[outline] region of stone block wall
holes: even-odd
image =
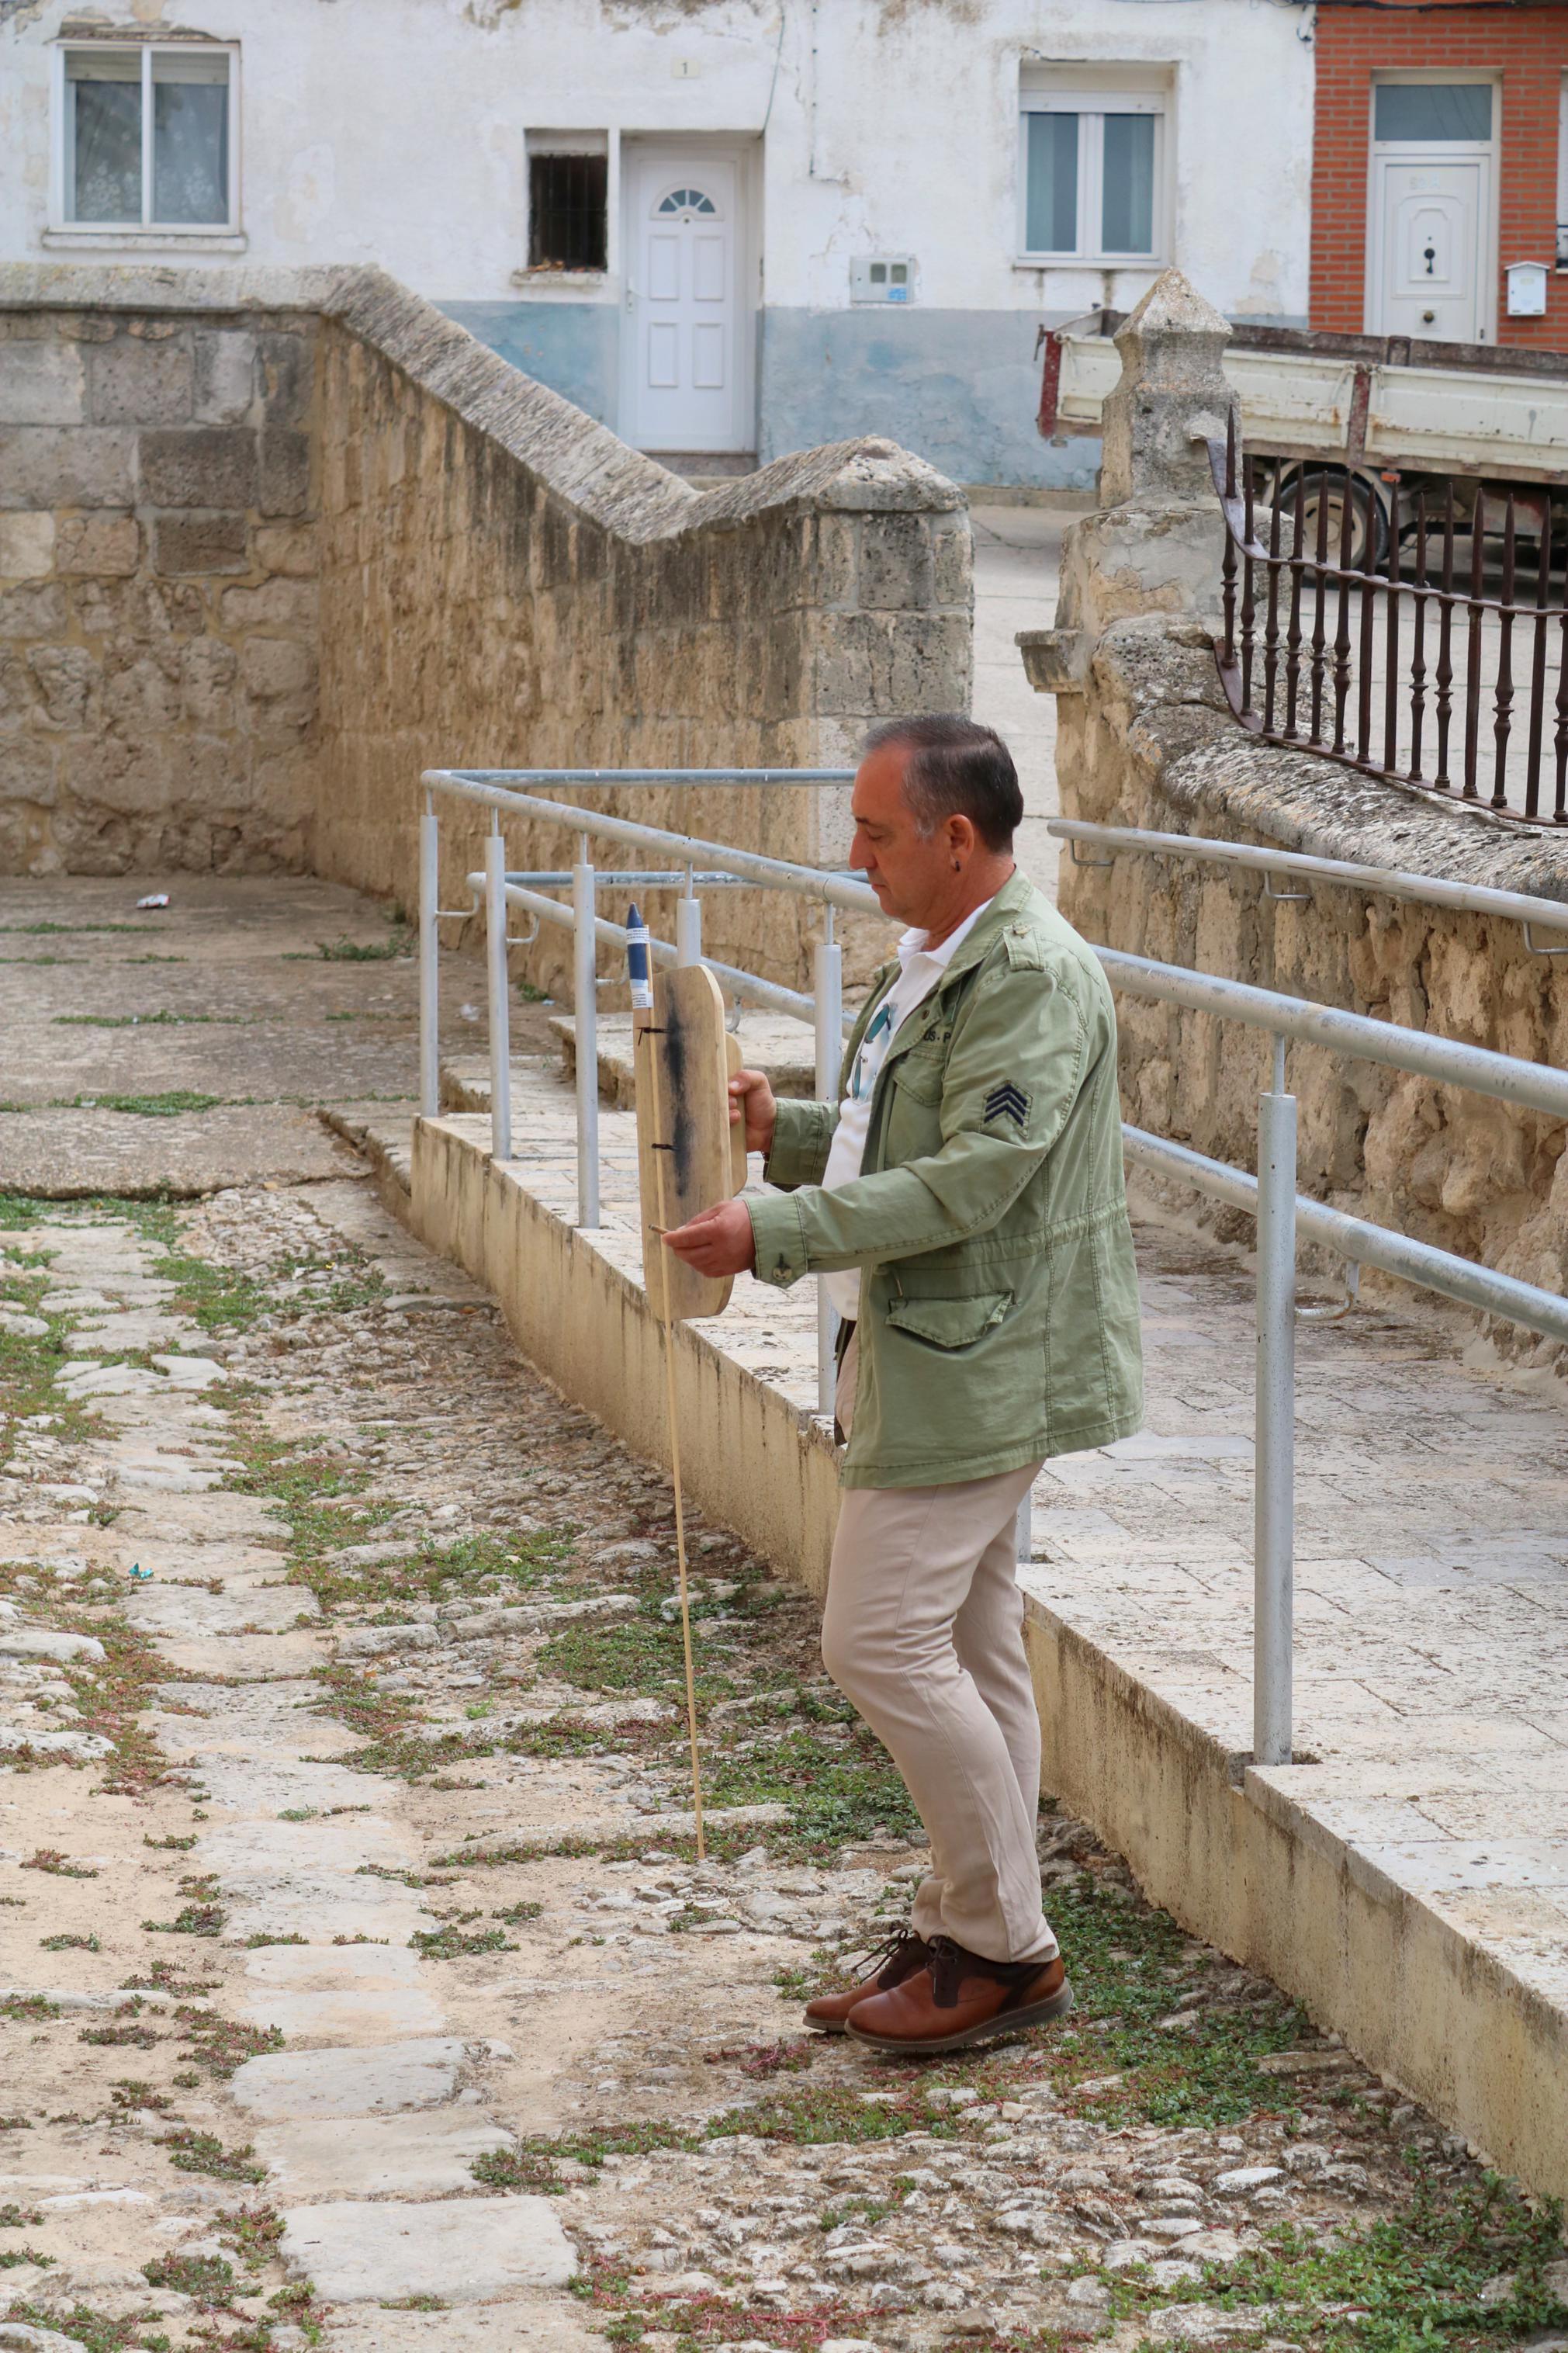
[[[1169,624],[1155,630],[1130,625],[1100,640],[1090,691],[1058,741],[1064,814],[1106,824],[1268,844],[1349,861],[1568,901],[1568,843],[1416,801],[1321,758],[1273,750],[1246,737],[1226,707],[1206,629]],[[1091,939],[1559,1068],[1568,1063],[1568,960],[1531,954],[1517,921],[1457,913],[1336,885],[1311,883],[1299,902],[1268,897],[1259,876],[1173,857],[1118,856],[1108,868],[1061,864],[1061,906]],[[1568,1290],[1568,1129],[1493,1099],[1301,1046],[1291,1047],[1288,1079],[1300,1102],[1299,1178],[1303,1191],[1551,1290]],[[1263,1032],[1123,996],[1119,998],[1125,1116],[1239,1166],[1255,1166],[1257,1104],[1269,1047]]]
[[[101,272],[83,272],[82,303],[0,304],[0,867],[11,871],[258,871],[301,862],[311,798],[317,665],[316,545],[312,453],[315,316],[311,311],[244,308],[172,314],[153,300],[112,306],[93,299]]]
[[[849,766],[867,725],[901,710],[968,708],[971,658],[971,543],[963,494],[918,459],[874,438],[807,452],[703,494],[633,450],[381,273],[10,269],[0,277],[0,867],[19,871],[243,871],[297,865],[414,903],[418,775],[426,766]],[[783,787],[624,793],[620,813],[812,862],[837,863],[848,849],[847,791]],[[798,979],[816,920],[796,902],[728,892],[710,902],[708,944],[714,955]],[[443,904],[462,905],[488,820],[449,803],[444,812]],[[570,835],[522,825],[506,834],[512,866],[569,865]],[[565,971],[564,935],[549,934],[517,962],[549,987]],[[851,975],[882,950],[881,926],[850,925]],[[668,902],[654,894],[655,927],[673,927]]]
[[[968,707],[971,655],[971,546],[963,495],[917,459],[874,438],[808,452],[701,494],[476,344],[462,330],[390,280],[366,272],[323,322],[321,385],[323,563],[321,732],[324,786],[310,846],[318,871],[412,899],[416,886],[415,780],[426,766],[850,766],[867,724],[900,710]],[[591,793],[590,806],[810,863],[840,860],[849,846],[846,790],[769,786]],[[797,901],[726,892],[707,902],[704,941],[714,955],[791,981],[804,976],[816,918]],[[444,803],[442,904],[461,904],[464,875],[481,865],[485,816]],[[552,870],[572,862],[573,837],[558,828],[507,823],[509,864]],[[570,965],[566,934],[546,932],[526,961],[534,978],[555,987]],[[669,894],[654,893],[645,911],[666,937],[674,930]],[[602,850],[601,863],[647,863],[636,854]]]
[[[1022,640],[1028,674],[1058,700],[1058,762],[1062,814],[1117,827],[1252,842],[1568,902],[1568,840],[1355,773],[1337,762],[1262,745],[1231,717],[1215,664],[1225,530],[1199,438],[1224,423],[1223,323],[1170,272],[1119,335],[1125,372],[1106,413],[1108,508],[1074,524],[1065,543],[1058,627]],[[1268,897],[1260,876],[1181,858],[1119,852],[1110,863],[1061,861],[1061,909],[1095,942],[1534,1060],[1568,1064],[1568,958],[1532,955],[1516,921],[1452,912],[1339,885],[1312,883],[1300,900]],[[1347,1209],[1553,1291],[1568,1287],[1568,1129],[1483,1096],[1302,1046],[1291,1047],[1288,1080],[1300,1103],[1300,1188]],[[1123,1109],[1130,1122],[1236,1165],[1255,1167],[1258,1105],[1270,1049],[1264,1031],[1119,994]],[[1251,1237],[1251,1222],[1210,1207],[1203,1214]]]

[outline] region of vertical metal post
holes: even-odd
[[[510,1085],[510,1027],[505,845],[497,821],[486,841],[486,907],[489,994],[488,1015],[490,1074],[492,1160],[510,1161],[513,1155]]]
[[[689,867],[683,895],[677,901],[675,928],[678,965],[682,966],[695,965],[702,960],[701,927],[701,902],[695,893],[692,872]]]
[[[825,909],[825,935],[814,955],[814,988],[816,1020],[816,1092],[820,1101],[837,1102],[843,1053],[842,952],[834,936],[834,911],[830,905]],[[818,1412],[831,1416],[834,1410],[838,1318],[831,1304],[823,1277],[817,1276]]]
[[[422,1116],[436,1117],[439,1108],[439,997],[437,916],[439,879],[439,819],[427,796],[427,805],[420,818],[418,939],[419,959],[419,1109]]]
[[[575,1074],[577,1123],[578,1225],[594,1229],[600,1224],[596,1007],[596,952],[595,873],[587,834],[578,836],[578,856],[573,869]]]
[[[1295,1253],[1297,1102],[1285,1089],[1285,1040],[1275,1038],[1272,1088],[1259,1095],[1257,1228],[1257,1354],[1255,1449],[1254,1759],[1258,1765],[1288,1765],[1292,1752],[1292,1691]]]

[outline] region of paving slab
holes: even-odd
[[[309,1810],[324,1814],[332,1810],[374,1807],[384,1799],[384,1785],[377,1777],[331,1764],[306,1763],[279,1754],[255,1756],[237,1745],[233,1749],[195,1745],[185,1749],[160,1736],[160,1744],[167,1754],[177,1754],[195,1768],[207,1792],[209,1808],[251,1816],[270,1817]],[[295,1739],[309,1738],[310,1726],[294,1725]]]
[[[331,2312],[328,2326],[329,2353],[606,2353],[606,2338],[589,2328],[569,2295],[515,2291],[504,2305],[468,2306],[453,2312],[356,2312],[352,2306]]]
[[[237,1689],[194,1680],[166,1683],[155,1687],[160,1705],[178,1712],[158,1717],[159,1743],[168,1756],[180,1757],[197,1749],[208,1754],[230,1751],[242,1757],[279,1750],[286,1761],[355,1745],[355,1736],[339,1721],[320,1712],[321,1685],[309,1678],[279,1676],[277,1680]]]
[[[226,1879],[254,1873],[310,1874],[354,1873],[365,1867],[397,1870],[412,1868],[419,1856],[417,1843],[408,1831],[374,1816],[354,1816],[301,1822],[258,1820],[204,1829],[193,1853],[192,1869]]]
[[[310,1869],[302,1865],[271,1872],[235,1870],[224,1875],[221,1891],[228,1911],[224,1941],[242,1945],[254,1937],[279,1938],[297,1936],[331,1944],[339,1936],[404,1945],[416,1929],[430,1927],[430,1918],[416,1894],[377,1877]]]
[[[449,2022],[435,1989],[432,1966],[405,1947],[335,1947],[317,1945],[265,1947],[247,1955],[242,2012],[252,2023],[278,2026],[291,2044],[309,2037],[326,2042],[391,2042],[440,2034]]]
[[[281,1508],[268,1500],[236,1493],[214,1492],[198,1498],[174,1495],[160,1499],[156,1504],[138,1503],[125,1507],[115,1525],[119,1534],[175,1538],[184,1543],[217,1545],[237,1539],[271,1537],[280,1546],[288,1535]]]
[[[418,2204],[343,2202],[284,2210],[282,2253],[291,2272],[310,2281],[328,2304],[389,2300],[404,2296],[434,2295],[457,2306],[480,2303],[517,2288],[563,2285],[576,2273],[576,2256],[550,2202],[542,2197],[526,2196]]]
[[[153,1117],[93,1108],[35,1110],[0,1115],[0,1189],[61,1199],[106,1194],[132,1198],[171,1195],[188,1198],[254,1180],[292,1185],[350,1174],[357,1163],[346,1145],[310,1112],[275,1103],[220,1105],[209,1111]]]
[[[455,2038],[424,2038],[364,2049],[340,2047],[303,2052],[268,2053],[244,2063],[231,2079],[230,2094],[242,2114],[264,2122],[311,2116],[364,2116],[395,2111],[437,2107],[454,2096],[464,2056],[464,2044]]]
[[[325,1654],[320,1639],[306,1632],[263,1635],[222,1635],[164,1640],[161,1653],[169,1669],[195,1677],[235,1677],[242,1681],[296,1677],[316,1666]]]
[[[200,1586],[163,1581],[141,1587],[125,1602],[124,1612],[129,1623],[148,1633],[184,1637],[205,1634],[226,1636],[259,1632],[273,1634],[293,1630],[297,1619],[319,1617],[319,1608],[308,1588],[280,1585],[249,1588],[233,1585],[216,1594]]]
[[[471,2167],[483,2154],[515,2147],[514,2137],[504,2126],[471,2109],[297,2120],[263,2126],[254,2136],[257,2156],[268,2168],[268,2195],[276,2200],[341,2200],[346,2197],[424,2198],[478,2191]]]

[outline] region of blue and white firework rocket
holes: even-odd
[[[629,904],[626,919],[627,942],[626,953],[632,1011],[653,1009],[653,996],[648,929],[636,904]]]

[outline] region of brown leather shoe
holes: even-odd
[[[941,1936],[931,1940],[930,1962],[889,1989],[877,1992],[853,2005],[845,2026],[853,2038],[879,2049],[914,2055],[944,2052],[1067,2015],[1073,1998],[1060,1957],[1043,1964],[994,1962]]]
[[[804,2015],[808,2024],[827,2033],[843,2033],[851,2010],[869,1998],[895,1988],[923,1968],[931,1956],[928,1942],[910,1929],[900,1930],[881,1946],[864,1957],[864,1961],[879,1964],[872,1974],[848,1991],[820,1996],[808,2002]]]

